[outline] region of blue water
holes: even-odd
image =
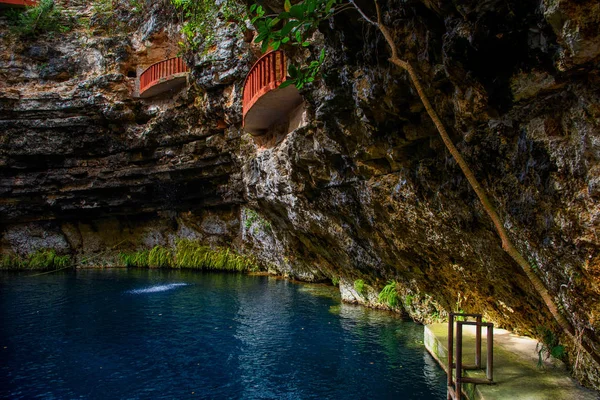
[[[109,270],[89,270],[35,276],[0,274],[0,398],[19,399],[183,399],[446,399],[444,374],[422,347],[422,326],[403,321],[388,313],[340,304],[328,288],[296,284],[275,278],[187,271]]]

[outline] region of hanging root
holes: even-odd
[[[430,102],[420,81],[417,72],[408,61],[399,58],[397,49],[390,31],[382,22],[380,7],[376,0],[374,0],[377,14],[377,21],[370,19],[356,4],[353,0],[349,0],[364,20],[378,28],[384,37],[390,48],[391,54],[389,61],[400,68],[407,71],[412,82],[428,114],[433,122],[445,145],[455,160],[479,199],[484,209],[492,221],[497,233],[501,240],[503,250],[520,266],[558,324],[564,332],[578,349],[582,349],[591,356],[600,367],[600,355],[587,340],[586,336],[582,334],[578,339],[573,326],[558,309],[551,295],[540,278],[536,274],[534,270],[529,263],[520,253],[513,244],[493,204],[485,191],[478,181],[468,164],[456,148],[437,113]]]

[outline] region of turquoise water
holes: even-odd
[[[426,352],[422,344],[423,327],[401,320],[389,313],[340,304],[332,288],[296,284],[275,278],[188,271],[126,270],[86,270],[35,276],[0,273],[0,398],[19,399],[181,399],[445,399],[444,373]]]

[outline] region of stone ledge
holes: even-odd
[[[503,329],[494,329],[494,377],[495,385],[482,385],[464,384],[464,394],[470,400],[503,400],[507,399],[516,400],[596,400],[600,397],[600,393],[585,389],[570,377],[563,363],[556,360],[549,360],[544,362],[542,367],[538,367],[537,340],[515,335]],[[447,324],[440,324],[425,325],[424,336],[424,342],[427,349],[443,368],[447,372]],[[465,364],[474,364],[475,352],[475,328],[470,326],[465,326],[463,341],[463,359]],[[483,378],[485,373],[481,371],[467,371],[466,376]],[[485,351],[486,343],[484,331],[482,346],[482,362],[485,366],[486,358]]]

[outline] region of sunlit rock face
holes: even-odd
[[[308,281],[338,281],[346,300],[377,306],[377,294],[389,280],[397,280],[402,310],[420,322],[442,318],[450,311],[480,312],[500,326],[535,335],[542,329],[558,330],[546,308],[519,267],[504,252],[494,228],[459,168],[446,150],[405,72],[388,63],[389,50],[380,35],[350,10],[340,13],[314,35],[314,49],[286,51],[298,63],[326,49],[327,55],[321,78],[303,91],[309,124],[284,136],[268,140],[252,138],[241,128],[243,80],[259,53],[247,26],[222,20],[215,28],[215,42],[185,56],[191,71],[187,89],[145,101],[134,98],[135,81],[130,72],[174,54],[179,39],[170,11],[157,4],[147,16],[135,16],[131,34],[69,32],[60,41],[47,38],[17,44],[3,35],[0,56],[0,192],[1,250],[24,253],[49,246],[84,257],[111,248],[146,248],[188,237],[254,254],[269,271]],[[559,307],[576,329],[599,343],[600,317],[600,206],[600,31],[600,11],[596,1],[393,1],[381,2],[383,21],[392,31],[400,55],[416,68],[427,94],[457,146],[494,202],[514,243],[544,281]],[[582,382],[600,388],[599,368],[574,348],[569,348],[568,360]],[[364,294],[353,288],[358,279],[365,281]],[[371,2],[363,2],[365,13],[376,14]]]

